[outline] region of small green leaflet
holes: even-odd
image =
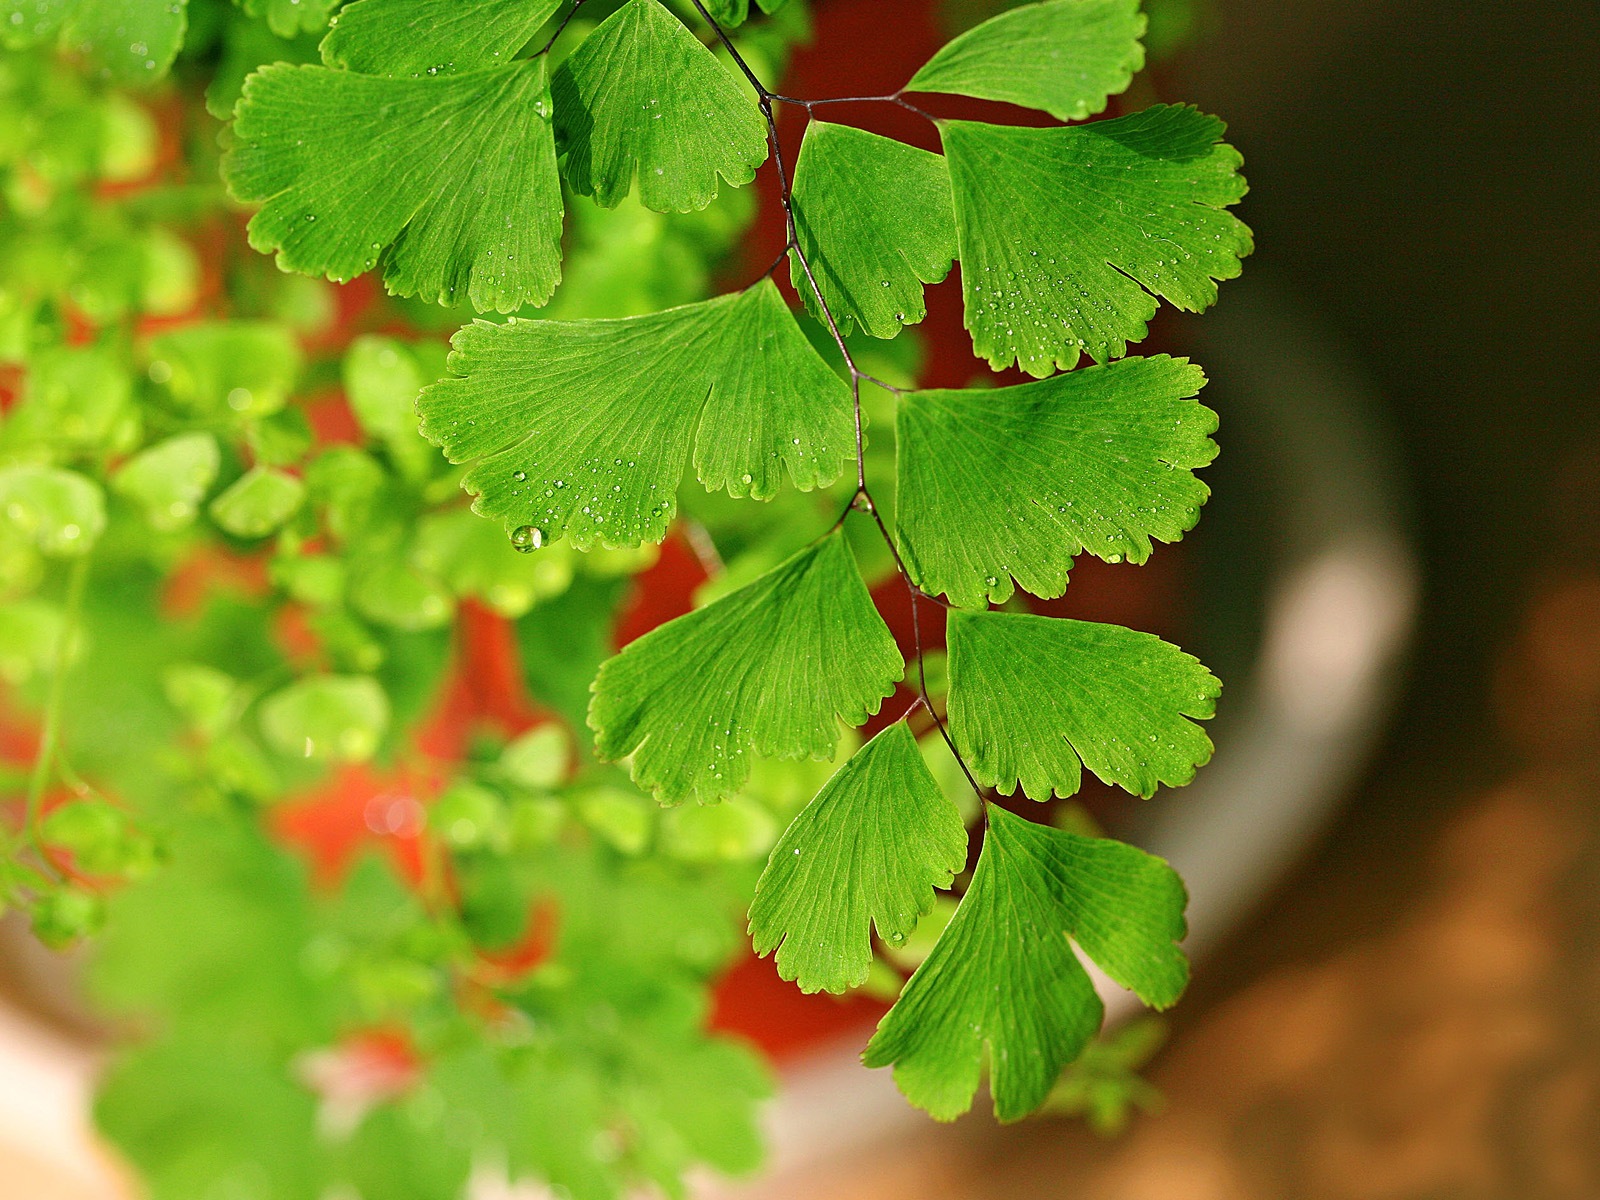
[[[366,761],[374,754],[388,726],[390,715],[389,697],[380,684],[368,675],[315,675],[298,681],[272,694],[260,706],[260,724],[267,741],[284,756],[352,762]]]
[[[1193,527],[1210,490],[1192,474],[1215,458],[1216,415],[1192,399],[1206,381],[1198,366],[1158,355],[1086,368],[1032,383],[998,389],[920,391],[903,397],[897,416],[899,547],[911,576],[924,590],[971,608],[1008,599],[1013,579],[1031,594],[1048,599],[1064,593],[1073,557],[1084,550],[1109,561],[1145,562],[1155,539],[1172,543]]]
[[[562,5],[564,0],[357,0],[341,9],[319,50],[325,64],[367,74],[406,77],[436,76],[509,63],[514,55]]]
[[[227,532],[241,538],[260,538],[272,533],[286,522],[300,507],[305,495],[305,486],[297,476],[271,467],[259,466],[250,469],[213,500],[209,508],[212,518]]]
[[[1124,91],[1145,60],[1140,40],[1147,24],[1136,0],[1052,0],[1004,12],[947,43],[906,85],[905,91],[961,94],[1043,110],[1063,121],[1082,119],[1104,110],[1109,96]]]
[[[314,66],[269,65],[247,79],[222,171],[236,199],[263,205],[248,224],[251,245],[262,252],[275,251],[281,268],[345,281],[381,263],[385,286],[393,293],[449,304],[465,297],[480,312],[548,302],[560,276],[562,214],[544,59],[498,69],[420,79],[379,78]]]
[[[1039,377],[1073,366],[1084,351],[1100,363],[1124,355],[1127,344],[1143,338],[1160,296],[1185,311],[1199,311],[1216,300],[1216,281],[1235,277],[1253,244],[1248,228],[1224,209],[1245,195],[1238,151],[1220,142],[1224,123],[1186,106],[1156,106],[1131,116],[1081,126],[1034,129],[955,121],[941,123],[941,133],[952,179],[965,303],[965,321],[977,354],[1001,370],[1016,362],[1025,372]]]
[[[717,194],[717,174],[736,187],[749,182],[767,153],[766,127],[759,112],[708,49],[657,0],[630,0],[599,26],[557,70],[553,82],[557,132],[564,158],[564,174],[571,187],[607,208],[617,205],[628,193],[637,173],[641,203],[657,212],[685,212],[704,208]]]
[[[740,25],[748,19],[750,8],[750,0],[706,0],[706,8],[717,21],[726,28]],[[784,6],[787,0],[755,0],[761,11],[768,14],[774,13]]]
[[[910,1100],[940,1120],[952,1120],[970,1107],[987,1047],[995,1114],[1002,1122],[1020,1119],[1042,1104],[1064,1067],[1076,1057],[1100,1026],[1104,1009],[1068,938],[1117,982],[1159,1009],[1175,1003],[1187,983],[1187,964],[1176,944],[1186,933],[1184,887],[1175,872],[1161,860],[1120,842],[1081,836],[1030,822],[991,804],[983,850],[971,884],[954,918],[874,1035],[862,1058],[867,1067],[893,1066],[896,1083]]]
[[[1035,801],[1077,792],[1084,765],[1103,781],[1147,798],[1161,785],[1184,786],[1212,754],[1210,738],[1192,721],[1212,718],[1221,684],[1198,660],[1154,636],[1113,625],[1013,613],[951,610],[948,615],[950,732],[977,781],[1010,795],[1018,786]]]
[[[183,42],[187,24],[186,0],[0,0],[0,44],[13,48],[34,44],[58,35],[62,49],[84,56],[96,75],[126,87],[152,83],[166,74]]]
[[[0,525],[7,525],[48,557],[77,557],[88,553],[103,532],[107,523],[104,492],[96,482],[77,472],[54,467],[31,464],[21,464],[0,468]]]
[[[317,32],[327,25],[330,13],[340,0],[236,0],[249,15],[264,17],[272,33],[281,38],[291,39],[303,32]]]
[[[600,758],[615,761],[631,754],[633,780],[665,803],[713,802],[739,789],[750,773],[750,750],[767,758],[830,758],[839,735],[837,720],[859,726],[891,692],[904,667],[895,642],[876,612],[842,533],[836,530],[745,587],[642,636],[601,666],[588,716]]]
[[[500,520],[531,549],[565,534],[582,550],[599,543],[618,547],[663,539],[675,510],[675,492],[693,443],[696,472],[708,489],[764,500],[776,495],[784,467],[802,490],[827,484],[839,475],[853,438],[849,392],[797,327],[775,284],[767,278],[746,291],[643,316],[610,320],[477,322],[455,334],[449,368],[459,376],[427,388],[418,403],[423,433],[457,463],[478,460],[463,480],[482,515]]]
[[[846,333],[854,320],[872,337],[893,338],[903,326],[919,323],[926,315],[922,286],[944,280],[956,253],[956,234],[948,170],[942,157],[850,126],[814,120],[808,125],[794,172],[793,203],[798,241],[829,307]],[[797,255],[791,255],[791,279],[814,317],[822,313]]]
[[[907,725],[899,721],[866,743],[834,776],[794,820],[778,842],[759,881],[750,910],[750,928],[756,952],[764,956],[776,949],[780,977],[796,981],[803,992],[840,992],[865,982],[872,959],[871,930],[892,944],[901,944],[934,904],[934,888],[946,888],[966,861],[967,839],[960,815],[929,771]]]

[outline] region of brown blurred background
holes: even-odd
[[[1176,66],[1172,94],[1226,116],[1253,185],[1244,212],[1259,241],[1247,271],[1268,275],[1328,325],[1380,397],[1408,477],[1414,534],[1425,568],[1423,607],[1409,675],[1390,731],[1339,820],[1257,915],[1206,960],[1151,1071],[1167,1106],[1109,1142],[1066,1120],[999,1130],[981,1116],[909,1139],[896,1155],[855,1162],[808,1194],[880,1200],[1057,1196],[1096,1200],[1519,1200],[1600,1198],[1600,331],[1594,312],[1600,245],[1600,9],[1592,0],[1529,4],[1403,0],[1216,0],[1200,40]]]

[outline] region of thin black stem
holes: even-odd
[[[540,50],[535,53],[534,58],[542,57],[548,53],[579,9],[584,4],[585,0],[573,0],[573,4],[550,37]]]
[[[808,100],[773,93],[770,98],[777,102],[803,108],[809,113],[815,108],[828,105],[851,103],[892,103],[937,125],[938,118],[911,102],[904,99],[902,92],[882,95],[837,97]]]
[[[850,375],[855,428],[857,488],[832,528],[837,531],[853,508],[863,508],[872,518],[911,597],[914,650],[917,667],[919,701],[923,703],[973,791],[983,803],[984,822],[987,827],[989,801],[964,760],[928,692],[920,625],[919,605],[922,598],[940,602],[922,592],[912,578],[868,488],[865,475],[864,430],[860,387],[864,379],[898,396],[904,390],[863,372],[853,357],[831,308],[823,295],[805,249],[800,243],[792,198],[792,183],[784,160],[773,104],[787,103],[804,108],[809,113],[817,105],[854,99],[891,102],[934,121],[932,116],[901,98],[899,92],[889,96],[808,101],[777,95],[762,83],[701,0],[690,0],[696,10],[716,36],[755,91],[765,121],[779,186],[779,196],[785,219],[787,244],[784,251],[765,274],[775,271],[784,256],[792,251]]]

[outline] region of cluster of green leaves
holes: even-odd
[[[1127,844],[1022,816],[1029,802],[1074,795],[1085,770],[1138,796],[1187,782],[1206,759],[1218,683],[1197,661],[1147,633],[1031,614],[1022,595],[1060,597],[1077,554],[1136,564],[1192,527],[1208,490],[1193,474],[1216,454],[1199,368],[1167,356],[1124,358],[1160,304],[1203,309],[1251,246],[1229,208],[1245,190],[1217,120],[1177,106],[1042,128],[939,118],[939,154],[812,118],[791,175],[778,163],[797,310],[768,275],[736,293],[706,297],[715,262],[739,237],[780,98],[762,85],[805,20],[799,0],[356,0],[129,5],[128,0],[17,0],[0,66],[0,167],[0,356],[21,366],[21,397],[0,426],[0,671],[43,706],[46,730],[4,880],[6,898],[58,940],[94,928],[107,904],[98,874],[118,875],[96,980],[106,1004],[155,1017],[161,1033],[113,1073],[100,1116],[163,1197],[245,1186],[277,1195],[456,1196],[484,1169],[601,1198],[648,1179],[671,1192],[696,1161],[739,1170],[755,1161],[752,1106],[766,1084],[747,1056],[705,1034],[706,986],[734,949],[730,911],[747,900],[750,937],[801,989],[899,996],[865,1051],[917,1104],[946,1119],[969,1108],[985,1071],[1001,1119],[1053,1105],[1109,1112],[1130,1095],[1120,1058],[1069,1096],[1061,1079],[1102,1021],[1085,959],[1157,1008],[1184,989],[1184,888],[1167,865]],[[444,675],[454,614],[468,600],[515,621],[528,684],[594,742],[552,756],[549,738],[478,744],[425,809],[421,898],[370,862],[328,896],[262,830],[269,806],[369,761],[396,770]],[[1047,0],[1005,10],[944,46],[901,90],[1008,101],[1071,123],[1100,114],[1143,63],[1138,0]],[[692,611],[604,658],[617,583],[680,525],[724,563]],[[232,118],[219,164],[189,136],[189,183],[121,193],[102,184],[146,175],[158,141],[145,111],[109,89],[171,68]],[[1037,381],[948,391],[910,388],[925,291],[957,265],[975,356]],[[290,275],[230,263],[226,312],[155,327],[203,289],[180,229],[216,213],[212,167],[252,213],[248,239]],[[369,332],[333,354],[312,347],[332,305],[318,282],[374,273],[412,321],[435,329],[478,311],[451,351]],[[399,1029],[409,1049],[407,1081],[343,1111],[317,1073],[362,1031]],[[264,564],[270,599],[214,594],[189,621],[163,620],[177,567],[242,558]],[[906,662],[868,590],[898,571],[915,621],[941,613],[949,657]],[[542,903],[557,915],[553,945],[537,967],[496,974],[493,954],[524,939]],[[340,387],[359,427],[344,443],[314,437],[306,398]],[[879,708],[905,682],[918,701],[891,721]],[[132,7],[160,29],[121,49]],[[283,642],[285,616],[311,631],[311,653]]]
[[[333,291],[231,247],[209,110],[225,112],[256,65],[313,58],[329,7],[191,0],[187,44],[170,66],[184,89],[129,96],[82,46],[40,26],[8,37],[0,62],[0,671],[6,727],[36,719],[45,731],[34,763],[0,764],[0,909],[18,908],[52,945],[94,936],[91,995],[138,1034],[104,1081],[97,1117],[158,1199],[208,1194],[462,1196],[472,1174],[536,1181],[596,1200],[652,1183],[672,1195],[695,1165],[742,1172],[756,1164],[756,1107],[771,1085],[752,1051],[707,1029],[712,984],[741,946],[740,921],[762,859],[818,777],[810,764],[768,769],[736,804],[667,813],[551,724],[511,742],[491,724],[475,731],[462,761],[420,760],[415,738],[440,710],[458,611],[470,603],[512,624],[523,649],[520,672],[536,700],[581,724],[589,679],[609,646],[614,608],[654,549],[519,548],[469,510],[455,469],[417,433],[415,394],[445,369],[442,342],[376,331],[461,317],[380,304],[355,329],[337,320]],[[697,211],[662,215],[630,202],[575,212],[566,233],[568,283],[557,306],[570,317],[619,317],[696,300],[754,212],[744,193]],[[385,856],[367,858],[329,884],[275,834],[306,807],[366,801],[365,840],[414,836],[429,864],[420,885],[403,882]],[[364,1043],[378,1036],[405,1047],[404,1069],[385,1086],[348,1096]],[[706,512],[720,542],[761,541],[763,525]],[[746,49],[777,58],[794,25],[753,32]],[[330,438],[316,431],[319,415],[345,407],[355,424]]]
[[[708,491],[760,500],[828,485],[847,471],[862,375],[843,333],[890,338],[925,315],[924,290],[960,263],[966,322],[978,357],[1040,377],[1038,383],[957,391],[894,391],[896,525],[884,535],[916,596],[947,598],[948,688],[920,697],[984,800],[984,844],[958,910],[867,1048],[869,1065],[892,1065],[906,1095],[941,1118],[966,1110],[987,1057],[997,1114],[1010,1120],[1036,1108],[1099,1026],[1101,1007],[1076,952],[1159,1008],[1183,990],[1183,889],[1167,866],[1130,847],[1025,821],[989,795],[1072,796],[1085,769],[1140,796],[1187,782],[1211,750],[1197,722],[1211,716],[1219,685],[1197,661],[1148,634],[988,608],[1020,589],[1044,599],[1062,594],[1076,554],[1137,563],[1193,526],[1207,490],[1192,472],[1213,458],[1215,417],[1195,401],[1204,376],[1184,360],[1123,358],[1161,302],[1203,309],[1250,249],[1249,232],[1227,210],[1245,191],[1219,121],[1186,107],[1160,105],[1113,119],[1040,128],[938,119],[942,155],[813,119],[784,195],[793,220],[792,283],[835,333],[853,388],[837,378],[767,278],[730,295],[620,320],[480,320],[455,336],[449,378],[422,392],[423,432],[467,471],[463,483],[518,546],[630,547],[661,540],[679,513],[678,482],[689,469]],[[547,77],[543,54],[504,61],[532,25],[440,39],[393,37],[382,19],[393,0],[362,0],[323,47],[324,67],[264,70],[246,84],[225,173],[239,199],[259,203],[251,239],[287,267],[339,277],[376,268],[391,291],[503,311],[548,300],[559,275],[558,184],[609,207],[629,195],[659,213],[699,208],[764,161],[763,115],[781,103],[743,62],[729,68],[659,0],[626,0]],[[588,715],[599,749],[666,804],[716,802],[740,791],[754,758],[831,758],[840,730],[872,716],[906,669],[837,525],[766,572],[633,643],[600,669]],[[905,940],[940,889],[966,877],[966,844],[955,808],[938,790],[901,720],[866,744],[793,822],[772,858],[750,911],[755,944],[806,990],[842,990],[867,978],[873,942]],[[1074,122],[1101,112],[1143,62],[1136,0],[1049,0],[1004,12],[946,44],[902,89],[1007,101]],[[853,503],[877,513],[863,464]]]

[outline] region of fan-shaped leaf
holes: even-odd
[[[978,867],[958,911],[868,1045],[862,1060],[870,1067],[893,1066],[896,1082],[909,1099],[940,1120],[950,1120],[970,1108],[987,1046],[995,1115],[1003,1121],[1018,1120],[1040,1105],[1060,1075],[1100,1026],[1103,1010],[1090,979],[1074,953],[1069,938],[1114,979],[1157,1008],[1172,1005],[1187,985],[1187,964],[1176,944],[1185,934],[1183,883],[1165,862],[1119,842],[1081,836],[1034,823],[990,805],[990,821]]]
[[[557,130],[565,160],[565,176],[573,189],[610,208],[628,194],[637,173],[641,203],[659,212],[703,209],[717,195],[717,175],[736,187],[749,182],[767,153],[766,128],[759,111],[710,51],[656,0],[630,0],[601,24],[557,70],[553,83]]]
[[[1148,798],[1159,785],[1178,786],[1188,783],[1213,752],[1209,737],[1190,719],[1203,720],[1212,717],[1221,685],[1198,660],[1154,636],[1113,625],[1012,613],[949,611],[949,730],[978,782],[1009,794],[1019,787],[1032,799],[1073,795],[1080,786],[1082,765],[1106,782]]]
[[[776,949],[780,977],[797,981],[802,990],[840,992],[865,982],[872,958],[871,931],[892,944],[902,943],[933,905],[935,888],[945,888],[965,863],[967,843],[961,818],[926,766],[908,727],[901,721],[873,738],[831,778],[780,838],[759,881],[750,910],[750,929],[757,954],[765,955]]]
[[[847,332],[853,320],[874,337],[893,338],[903,326],[920,323],[926,314],[922,285],[940,282],[948,274],[957,248],[949,175],[943,157],[848,126],[813,120],[808,126],[795,169],[793,193],[797,238],[831,312]],[[791,255],[791,276],[795,289],[818,319],[822,314],[798,257]]]
[[[1124,91],[1145,60],[1140,40],[1147,24],[1136,0],[1051,0],[1006,11],[951,40],[906,84],[906,91],[955,93],[1041,109],[1064,121],[1083,119],[1104,109],[1109,96]]]
[[[697,474],[706,487],[767,500],[777,493],[783,467],[801,489],[826,484],[838,475],[853,437],[849,391],[805,339],[770,278],[745,291],[640,317],[595,321],[478,322],[456,334],[450,366],[460,376],[427,388],[419,402],[424,431],[455,463],[478,460],[464,480],[483,515],[499,519],[536,547],[565,534],[577,545],[634,545],[663,538],[675,510],[675,491],[693,440]]]
[[[1155,540],[1174,542],[1193,526],[1209,489],[1191,473],[1215,458],[1215,415],[1192,399],[1206,381],[1201,370],[1185,361],[1159,356],[1082,369],[1034,383],[998,389],[914,392],[901,403],[897,420],[899,542],[902,555],[918,586],[969,607],[1007,600],[1013,580],[1033,595],[1048,598],[1063,594],[1074,555],[1085,550],[1107,561],[1145,562]]]
[[[390,292],[447,304],[466,298],[480,311],[504,311],[549,300],[559,278],[562,211],[543,59],[504,68],[431,78],[388,79],[312,66],[269,65],[247,79],[233,129],[234,144],[224,159],[224,175],[237,199],[263,205],[249,223],[250,244],[262,252],[276,251],[280,267],[342,281],[375,267],[382,253],[382,276]]]
[[[399,77],[436,76],[509,63],[514,55],[562,5],[563,0],[358,0],[342,8],[320,48],[323,63],[363,73]]]
[[[765,757],[830,758],[838,736],[838,719],[857,726],[875,712],[904,669],[901,655],[873,605],[842,534],[836,530],[749,585],[641,637],[601,667],[588,716],[601,758],[615,761],[631,754],[633,779],[665,803],[714,801],[739,789],[749,775],[751,750]]]
[[[1157,106],[1132,116],[1071,127],[1033,129],[955,121],[941,125],[951,173],[962,267],[965,319],[977,353],[998,369],[1015,363],[1036,377],[1073,366],[1082,351],[1101,362],[1122,356],[1128,343],[1142,339],[1160,296],[1183,310],[1198,311],[1216,300],[1216,281],[1235,277],[1253,244],[1247,228],[1224,209],[1244,196],[1239,154],[1220,140],[1223,123],[1187,107]]]

